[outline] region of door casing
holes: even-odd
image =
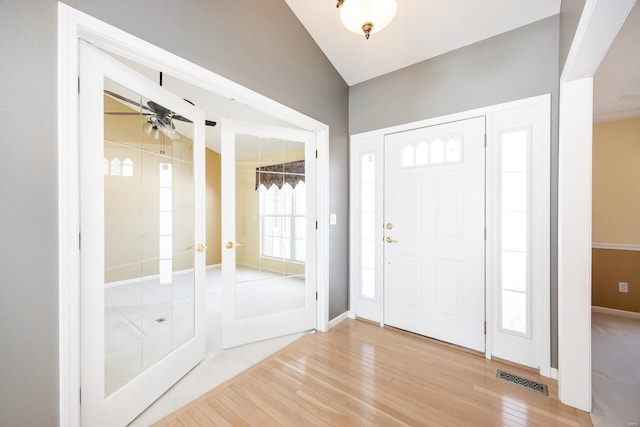
[[[316,330],[325,331],[329,328],[329,251],[329,129],[327,125],[201,67],[195,64],[62,3],[58,3],[58,171],[59,309],[59,424],[72,427],[80,425],[80,352],[79,331],[80,307],[78,303],[80,294],[79,261],[79,205],[78,74],[79,59],[78,40],[82,39],[105,51],[154,69],[160,69],[187,82],[200,87],[205,91],[212,92],[240,101],[248,106],[277,116],[295,126],[315,132],[319,154],[317,166],[318,194],[317,277],[318,304]]]

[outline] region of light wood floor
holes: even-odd
[[[488,361],[481,355],[390,328],[383,328],[360,320],[345,320],[326,333],[309,334],[159,422],[155,426],[257,426],[261,425],[322,426],[330,425],[361,426],[429,425],[438,426],[591,426],[588,414],[562,404],[558,401],[556,381],[538,375],[533,371],[497,361]],[[548,384],[548,397],[511,383],[496,379],[496,368]]]

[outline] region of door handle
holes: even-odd
[[[396,240],[394,240],[391,236],[387,236],[385,240],[386,240],[387,243],[394,243],[398,241]]]
[[[201,243],[196,247],[196,249],[198,252],[202,252],[206,250],[207,248],[206,246]]]
[[[243,244],[235,242],[237,243],[235,243],[231,241],[228,241],[225,245],[225,246],[227,249],[231,249],[235,247],[239,247]]]

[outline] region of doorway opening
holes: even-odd
[[[151,80],[156,81],[160,70],[164,72],[163,86],[167,87],[173,77],[187,83],[197,94],[180,93],[181,97],[205,107],[204,102],[195,99],[198,94],[217,94],[231,108],[230,116],[239,111],[250,111],[248,116],[235,116],[250,120],[271,114],[272,122],[310,131],[314,136],[314,143],[318,151],[316,178],[318,185],[316,214],[318,218],[328,218],[328,126],[212,73],[67,6],[59,3],[60,15],[59,60],[59,158],[60,260],[60,329],[61,425],[77,425],[79,420],[80,388],[79,368],[80,362],[79,320],[81,311],[77,303],[80,293],[79,261],[80,257],[79,236],[79,194],[78,155],[79,143],[77,135],[78,121],[77,87],[78,83],[78,39],[85,40],[113,56],[151,71]],[[321,331],[328,328],[328,224],[318,220],[315,262],[318,268],[313,271],[318,293],[317,310],[313,325]],[[119,169],[121,177],[131,175],[132,166],[127,158],[109,159],[109,173],[113,164],[114,178]],[[167,316],[159,316],[156,323],[162,325]],[[99,165],[102,172],[103,158]]]
[[[538,369],[543,376],[554,377],[550,364],[550,218],[550,159],[550,95],[545,95],[351,136],[351,192],[362,196],[351,199],[351,284],[350,315],[402,328],[485,353],[487,358],[496,357]],[[446,255],[437,254],[440,248],[466,242]],[[424,257],[421,249],[435,246],[432,256],[436,262]],[[478,123],[467,135],[464,123]],[[463,197],[465,185],[474,189]],[[469,248],[469,259],[460,255]],[[464,239],[473,235],[473,245]],[[466,174],[475,178],[466,182]],[[428,330],[428,322],[437,327]]]

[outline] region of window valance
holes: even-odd
[[[268,189],[275,184],[280,190],[284,184],[288,182],[293,189],[300,182],[305,182],[305,163],[304,159],[299,161],[296,161],[265,166],[256,168],[256,182],[255,187],[256,191],[263,184],[267,190]]]

